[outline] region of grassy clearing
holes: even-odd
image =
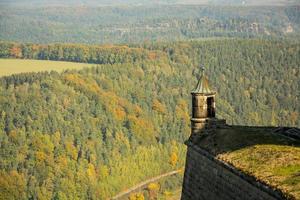
[[[81,69],[85,67],[87,67],[96,66],[93,64],[81,63],[69,62],[59,61],[37,60],[33,60],[13,59],[0,59],[0,77],[2,76],[6,76],[19,73],[30,72],[52,71],[56,71],[60,72],[67,69]]]

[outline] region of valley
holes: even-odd
[[[1,56],[7,58],[46,59],[98,64],[94,67],[86,67],[80,70],[69,70],[62,72],[46,72],[15,74],[0,78],[0,124],[1,158],[0,162],[1,172],[0,185],[17,199],[37,198],[78,199],[104,199],[109,198],[149,178],[183,167],[185,160],[186,149],[183,143],[190,135],[190,98],[189,93],[196,83],[200,65],[206,66],[210,80],[218,92],[217,101],[218,117],[227,119],[229,124],[276,126],[300,126],[298,96],[299,59],[300,46],[298,42],[276,40],[270,41],[255,39],[225,39],[170,43],[157,43],[134,46],[116,46],[68,45],[64,44],[48,45],[11,43],[7,42],[1,43]],[[167,194],[173,196],[168,191],[177,191],[182,185],[182,176],[176,176],[159,183],[159,189],[153,195]],[[11,54],[12,50],[19,49],[22,54]],[[150,195],[147,190],[142,196]],[[9,194],[1,192],[4,196]]]
[[[198,191],[197,183],[203,181],[208,196],[215,190],[216,194],[226,188],[235,192],[242,188],[241,171],[259,183],[249,191],[262,183],[268,183],[271,191],[276,190],[286,198],[295,199],[300,198],[300,169],[299,142],[277,132],[299,133],[300,123],[300,107],[299,103],[300,79],[300,5],[297,0],[157,0],[153,1],[143,0],[67,0],[63,1],[29,0],[1,0],[0,8],[0,199],[25,200],[111,199],[148,200],[178,200],[182,196]],[[191,128],[192,99],[191,92],[204,72],[206,78],[205,87],[217,92],[215,99],[210,97],[210,107],[215,104],[214,111],[218,119],[226,119],[227,125],[212,134],[204,134],[193,140]],[[182,193],[185,166],[196,174],[188,173],[193,190]],[[235,167],[237,172],[230,176],[224,172],[227,164]],[[207,153],[197,155],[197,151],[193,148],[197,145]],[[213,177],[220,181],[210,181]],[[186,154],[191,150],[191,157]],[[219,159],[216,163],[210,161]],[[217,185],[223,181],[224,185]]]

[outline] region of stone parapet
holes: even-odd
[[[265,184],[258,181],[253,177],[247,175],[228,164],[215,158],[213,155],[189,141],[187,141],[188,148],[184,178],[181,200],[284,200],[285,198],[281,191],[274,190]]]
[[[199,134],[203,133],[206,129],[211,129],[224,128],[228,125],[226,125],[226,120],[222,119],[212,118],[192,118],[191,121],[191,133],[194,134]]]

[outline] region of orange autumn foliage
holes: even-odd
[[[157,54],[154,52],[149,52],[148,54],[148,58],[151,60],[155,60],[157,58]]]
[[[12,56],[16,58],[21,58],[22,56],[22,51],[20,47],[16,46],[14,46],[10,51],[11,56]]]
[[[18,199],[22,200],[23,199],[25,200],[26,198],[26,183],[24,174],[20,173],[19,173],[15,170],[13,170],[8,173],[7,173],[3,171],[0,171],[0,199],[10,199]]]
[[[173,152],[171,155],[170,159],[170,163],[173,167],[174,166],[176,165],[178,161],[178,157],[176,153]]]
[[[114,111],[115,116],[117,120],[122,121],[125,119],[126,113],[123,108],[119,106],[120,107],[115,108]]]
[[[156,111],[161,114],[167,113],[166,112],[166,107],[160,102],[156,99],[154,99],[152,105],[152,109]]]

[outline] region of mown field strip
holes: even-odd
[[[30,72],[54,71],[56,71],[60,72],[67,69],[81,69],[85,67],[88,67],[95,66],[95,64],[79,63],[74,62],[56,61],[43,60],[17,59],[0,59],[0,76],[6,76],[19,73]]]

